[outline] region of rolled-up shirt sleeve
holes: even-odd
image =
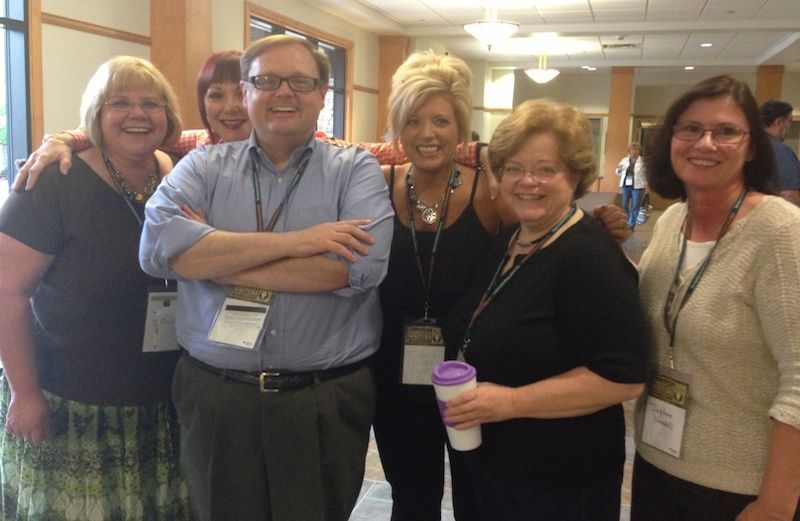
[[[355,149],[352,167],[347,184],[343,187],[340,204],[340,220],[368,219],[372,222],[362,228],[375,239],[375,243],[369,246],[369,253],[352,263],[345,261],[349,272],[349,285],[334,292],[338,296],[346,297],[378,286],[386,275],[393,231],[393,212],[385,180],[376,159],[366,151]]]
[[[139,257],[141,269],[152,276],[166,278],[179,278],[170,268],[170,260],[181,254],[214,229],[209,225],[189,219],[182,210],[182,205],[187,205],[196,211],[201,211],[208,216],[208,209],[205,184],[206,161],[202,149],[198,149],[183,158],[164,179],[157,190],[147,202],[145,210],[145,221],[140,243]]]

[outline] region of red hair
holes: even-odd
[[[211,84],[232,82],[238,84],[241,78],[240,65],[241,51],[222,51],[211,55],[202,65],[198,74],[197,83],[197,99],[200,113],[203,124],[208,133],[211,138],[212,143],[217,143],[220,138],[213,131],[208,121],[204,102],[205,96]]]

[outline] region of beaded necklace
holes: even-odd
[[[127,199],[136,204],[144,204],[155,191],[160,181],[159,169],[157,160],[154,156],[154,169],[148,177],[142,192],[135,192],[128,181],[122,174],[113,164],[105,152],[101,152],[102,158],[109,173],[118,189]]]

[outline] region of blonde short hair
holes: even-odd
[[[142,58],[127,56],[118,56],[102,64],[91,77],[83,94],[80,109],[81,125],[94,145],[100,148],[105,147],[100,121],[100,114],[105,102],[119,92],[132,89],[155,89],[165,103],[167,122],[167,131],[161,146],[173,144],[180,136],[182,127],[176,95],[166,78],[152,63]]]
[[[515,108],[511,114],[502,121],[493,134],[489,147],[489,155],[492,168],[498,177],[502,177],[502,168],[508,158],[514,155],[532,135],[549,132],[554,134],[559,144],[559,157],[569,171],[579,178],[574,195],[575,199],[582,196],[596,178],[597,172],[593,146],[591,126],[583,113],[570,105],[545,99],[526,101]]]
[[[459,141],[466,141],[470,133],[472,110],[471,88],[472,74],[469,68],[463,60],[446,54],[441,55],[429,50],[422,52],[415,52],[398,68],[392,78],[392,89],[388,100],[389,122],[389,138],[396,142],[410,116],[434,95],[444,95],[452,105],[459,131]]]

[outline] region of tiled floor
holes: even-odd
[[[370,444],[366,462],[365,478],[357,505],[351,516],[350,521],[389,521],[391,513],[391,488],[385,480],[374,440]],[[630,481],[634,449],[632,419],[632,403],[628,401],[625,405],[626,427],[626,459],[621,499],[622,504],[620,521],[628,521],[630,514]],[[639,260],[652,235],[652,228],[661,211],[653,211],[645,224],[637,226],[634,235],[623,245],[623,249],[628,256],[635,261]],[[442,521],[454,521],[450,494],[450,486],[449,475],[446,475],[445,494],[442,504]]]

